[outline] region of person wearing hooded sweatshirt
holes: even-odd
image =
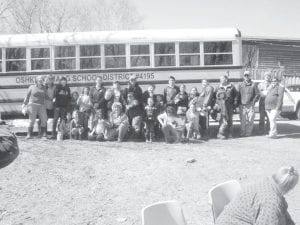
[[[67,80],[65,77],[61,77],[60,79],[60,83],[56,86],[55,90],[54,99],[54,115],[52,129],[52,137],[50,138],[55,139],[56,137],[56,131],[58,119],[65,120],[66,118],[67,113],[70,107],[69,107],[71,100],[71,93],[70,89],[67,84]]]
[[[284,196],[297,185],[299,178],[297,170],[293,167],[288,167],[284,166],[271,176],[256,182],[243,188],[230,202],[224,209],[217,219],[215,224],[218,225],[295,225],[290,215],[287,210],[289,208]]]
[[[251,136],[253,128],[255,114],[254,107],[256,101],[258,100],[259,96],[259,91],[257,86],[251,79],[251,75],[249,71],[245,71],[244,74],[244,81],[239,84],[238,88],[239,98],[239,102],[240,106],[239,108],[240,112],[241,128],[241,132],[240,136],[242,137],[246,137]]]

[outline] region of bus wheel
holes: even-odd
[[[296,119],[299,120],[300,120],[300,104],[298,104],[298,105],[295,115],[296,113]]]

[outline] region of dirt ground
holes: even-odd
[[[144,143],[127,142],[123,143],[100,143],[84,141],[43,141],[36,139],[26,141],[23,137],[19,137],[20,154],[14,163],[0,171],[0,225],[140,225],[141,223],[141,209],[146,206],[157,201],[170,200],[179,200],[182,204],[188,225],[213,225],[211,211],[208,201],[208,190],[215,185],[230,179],[238,179],[244,185],[269,175],[282,165],[293,165],[300,170],[300,121],[282,121],[279,126],[279,130],[282,134],[279,139],[271,140],[263,136],[255,136],[247,138],[237,138],[225,141],[214,139],[204,142],[184,144]],[[286,198],[289,205],[289,211],[296,224],[300,224],[300,183]],[[187,163],[187,159],[196,159],[195,163]],[[239,134],[236,128],[235,135]]]

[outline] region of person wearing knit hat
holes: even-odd
[[[267,136],[271,138],[277,138],[277,121],[276,123],[277,118],[281,111],[283,103],[284,91],[284,87],[280,85],[277,78],[273,78],[271,84],[269,85],[265,99],[265,109],[270,122],[270,128],[269,133]]]
[[[271,83],[271,79],[272,75],[271,72],[265,72],[264,75],[264,81],[258,84],[258,89],[260,94],[259,103],[259,113],[260,117],[259,122],[259,134],[263,134],[270,129],[270,125],[269,120],[267,114],[265,110],[265,99],[267,94],[267,90]]]
[[[240,136],[242,137],[246,137],[251,136],[253,128],[254,122],[255,112],[254,108],[255,104],[259,97],[259,91],[257,86],[251,79],[251,75],[250,71],[245,71],[244,74],[244,80],[238,85],[239,107],[241,125],[241,129]]]
[[[215,225],[289,225],[293,225],[295,224],[287,210],[288,206],[284,196],[296,186],[299,180],[299,175],[296,169],[291,166],[289,167],[285,166],[280,168],[271,176],[247,186],[242,189],[237,195],[224,209],[216,221]]]

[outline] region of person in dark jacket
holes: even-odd
[[[16,136],[7,129],[8,128],[4,126],[0,126],[0,169],[5,167],[12,163],[18,156],[19,154],[19,149],[17,140]]]
[[[148,99],[151,98],[153,99],[155,105],[156,103],[157,105],[157,95],[153,92],[155,92],[155,86],[154,84],[150,84],[147,89],[143,94],[143,104],[145,107],[148,103]]]
[[[91,89],[89,94],[93,109],[92,112],[94,117],[95,112],[99,109],[101,109],[102,112],[105,119],[107,119],[107,104],[105,98],[105,94],[106,90],[102,83],[102,77],[97,77],[95,87],[91,88]]]
[[[138,101],[138,105],[142,108],[143,98],[143,92],[140,86],[138,85],[136,76],[135,75],[131,75],[129,78],[129,81],[128,86],[125,90],[124,93],[124,97],[127,102],[125,103],[128,104],[128,95],[129,93],[133,93],[133,96],[136,101]]]
[[[40,135],[45,140],[47,136],[46,132],[47,120],[47,115],[45,103],[46,99],[49,99],[44,84],[44,79],[41,75],[36,78],[36,84],[32,85],[28,88],[27,94],[24,100],[24,102],[22,106],[22,111],[24,115],[28,112],[29,116],[30,124],[29,122],[27,137],[25,138],[29,139],[32,138],[33,129],[37,115],[41,121]]]
[[[175,96],[174,101],[177,108],[178,111],[178,109],[183,110],[184,114],[187,111],[188,107],[188,103],[189,103],[188,99],[188,95],[186,91],[186,87],[183,83],[181,86],[180,84],[180,89],[179,93]]]
[[[130,128],[130,134],[131,134],[130,138],[133,139],[139,139],[141,136],[142,127],[144,116],[144,110],[136,99],[135,100],[134,94],[133,92],[129,92],[127,95],[126,115],[128,116]]]
[[[71,93],[70,89],[67,84],[67,80],[65,77],[61,77],[60,79],[60,83],[56,86],[55,92],[54,105],[54,115],[52,129],[52,139],[55,139],[56,137],[57,132],[56,131],[58,119],[65,120],[66,118],[67,113],[70,108],[71,97]]]
[[[249,71],[245,71],[244,74],[244,81],[240,83],[238,87],[239,97],[239,104],[240,104],[239,108],[240,112],[241,128],[241,132],[240,136],[243,137],[251,136],[253,128],[255,114],[254,107],[256,101],[258,100],[259,96],[259,91],[257,86],[251,79],[251,75]]]
[[[270,129],[268,137],[272,138],[276,138],[277,136],[277,125],[276,120],[278,115],[279,115],[282,108],[284,93],[284,87],[279,84],[279,82],[277,78],[273,78],[270,86],[268,87],[267,94],[265,98],[265,109],[269,119],[270,123]]]
[[[167,107],[168,106],[172,106],[176,108],[175,105],[175,97],[180,91],[179,87],[175,85],[176,81],[174,76],[170,76],[169,78],[168,85],[164,90],[164,101]]]
[[[216,102],[214,108],[220,114],[219,119],[219,131],[217,137],[220,139],[232,138],[233,132],[233,114],[235,109],[238,105],[238,94],[236,89],[234,85],[228,82],[228,77],[228,75],[221,76],[219,86],[216,88],[215,93]]]

